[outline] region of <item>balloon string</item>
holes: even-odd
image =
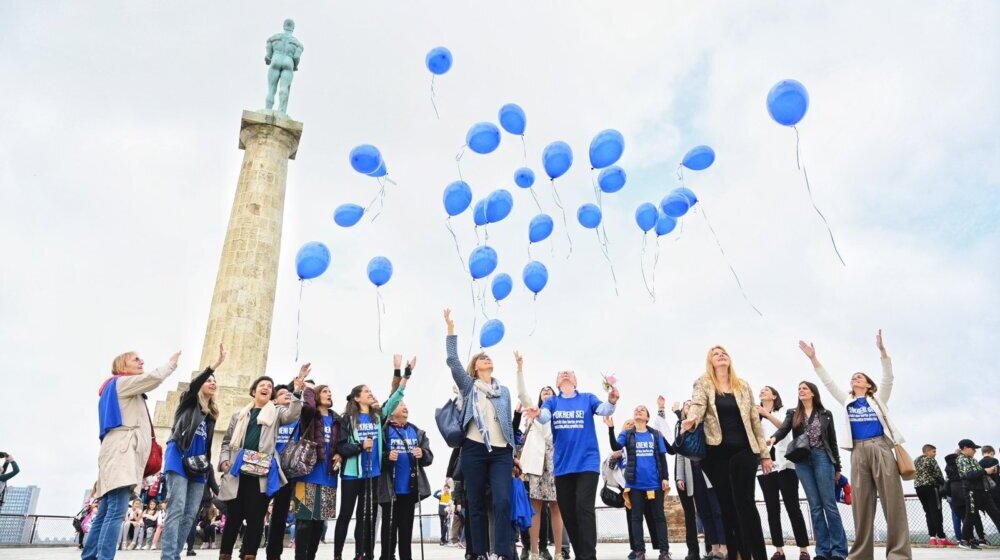
[[[481,241],[479,237],[478,230],[478,226],[474,226],[474,231],[476,238],[476,244],[477,246],[481,245]],[[463,269],[464,267],[464,262],[463,264]]]
[[[612,260],[611,260],[606,240],[602,240],[600,233],[595,227],[595,235],[596,235],[603,254],[608,263],[613,280],[614,289],[617,297],[619,294],[617,284],[616,274],[615,274]]]
[[[300,278],[300,290],[299,294],[297,314],[296,337],[296,347],[295,362],[298,362],[299,358],[299,349],[301,317],[301,307],[303,291],[305,280]]]
[[[704,203],[698,205],[702,215],[705,220],[726,263],[729,267],[740,290],[743,297],[758,315],[762,317],[762,313],[756,307],[748,297],[734,268],[727,257],[715,231],[710,222],[704,210]]]
[[[438,120],[441,119],[436,105],[435,98],[435,89],[434,87],[435,75],[432,74],[432,78],[430,87],[431,95],[431,100],[433,108],[434,108],[435,114]]]
[[[463,146],[457,154],[455,158],[456,163],[460,180],[465,180],[462,176],[461,166],[460,164],[461,160],[464,155],[466,147],[464,144]]]
[[[656,271],[658,266],[658,262],[660,257],[660,243],[659,241],[660,237],[658,234],[655,239],[656,245],[654,256],[654,261],[651,276],[652,283],[655,291],[656,281]]]
[[[450,222],[451,218],[450,215],[445,221],[448,230],[453,238],[456,249],[457,254],[461,264],[463,272],[466,268],[464,261],[457,237],[454,231]]]
[[[532,306],[534,318],[533,323],[532,329],[529,333],[529,337],[533,336],[534,333],[537,327],[537,293],[535,293],[533,297],[533,301]]]
[[[526,143],[524,134],[519,135],[521,136],[522,144],[524,161],[526,164]]]
[[[384,301],[381,295],[380,291],[378,287],[376,287],[376,301],[378,324],[378,332],[377,330],[379,352],[383,352],[381,341],[381,318],[385,311]]]
[[[680,185],[685,186],[683,174],[683,164],[679,164],[677,168],[676,174],[678,181],[682,184]]]
[[[571,255],[573,247],[572,240],[569,233],[568,223],[565,210],[562,204],[553,180],[552,179],[551,183],[554,202],[561,211],[567,238],[569,245],[569,251],[566,258],[569,259]]]
[[[800,143],[799,132],[796,126],[791,126],[795,130],[796,138],[796,158],[797,168],[802,171],[810,202],[817,213],[823,222],[827,230],[833,247],[842,265],[847,267],[837,247],[834,236],[827,220],[814,201],[805,165],[800,163]]]
[[[677,235],[674,239],[674,243],[675,242],[679,241],[682,236],[684,232],[684,222],[682,219],[680,222],[680,230]]]
[[[544,211],[541,206],[538,198],[536,193],[533,188],[534,187],[530,187],[529,190],[540,212],[544,212]]]
[[[531,251],[532,242],[530,240],[527,247],[528,256],[529,258],[529,262],[533,260],[534,260],[532,256]]]
[[[655,294],[654,290],[655,286],[651,288],[646,276],[645,265],[645,258],[648,233],[644,232],[643,234],[640,258],[640,269],[642,274],[642,278],[646,289],[652,299],[655,303]]]
[[[597,176],[592,168],[592,182],[598,207],[603,217],[603,207],[602,192],[598,185]],[[598,238],[601,239],[601,235],[603,234],[603,245],[608,243],[604,221],[602,220],[600,224],[600,228]]]
[[[471,359],[471,352],[475,335],[476,323],[477,319],[476,308],[475,285],[475,279],[470,280],[470,293],[472,301],[473,318],[472,329],[472,333],[470,336],[470,343],[467,356],[467,360]]]
[[[379,177],[377,180],[380,186],[380,190],[365,209],[364,212],[367,213],[372,209],[377,201],[379,202],[379,209],[370,220],[371,223],[379,216],[384,209],[385,184]]]
[[[490,318],[486,310],[486,305],[485,286],[481,286],[478,294],[478,298],[480,305],[480,309],[485,320],[489,320]]]

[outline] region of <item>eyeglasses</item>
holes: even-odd
[[[571,374],[575,375],[575,371],[571,370],[564,370],[558,372],[558,375],[567,374]]]

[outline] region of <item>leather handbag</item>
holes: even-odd
[[[606,482],[600,492],[600,497],[603,503],[608,507],[620,509],[625,507],[624,495],[620,491],[610,488]]]
[[[463,411],[458,405],[456,399],[449,399],[444,406],[435,410],[435,420],[443,439],[450,448],[456,448],[461,447],[465,439],[465,431],[462,424],[463,416]]]
[[[678,433],[675,440],[674,446],[678,454],[686,457],[695,462],[699,461],[706,456],[707,450],[703,424],[699,424],[695,429],[691,431]]]
[[[914,461],[912,457],[901,444],[895,443],[894,446],[894,452],[898,469],[902,480],[907,481],[911,481],[915,479],[916,470]],[[882,413],[886,426],[889,430],[889,435],[894,443],[896,438],[891,428],[891,424],[885,411],[877,400],[873,398],[872,400]]]
[[[268,476],[273,458],[272,454],[264,453],[258,451],[244,450],[242,457],[243,461],[240,467],[240,472],[251,476],[264,477]]]
[[[310,439],[300,437],[297,441],[294,437],[295,432],[300,432],[300,426],[296,426],[295,431],[290,437],[289,441],[280,453],[280,463],[282,470],[288,479],[306,476],[312,472],[318,460],[318,444]]]
[[[809,441],[807,431],[795,437],[792,442],[788,445],[784,457],[788,460],[794,463],[799,463],[807,459],[811,456],[811,447]]]
[[[148,408],[148,405],[144,402],[150,425],[151,435],[151,443],[150,452],[143,473],[143,478],[157,473],[161,471],[163,460],[163,448],[158,444]]]
[[[184,470],[188,475],[195,476],[199,476],[207,474],[211,467],[206,454],[201,454],[197,455],[184,457],[182,461]]]

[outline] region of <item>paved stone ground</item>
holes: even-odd
[[[954,548],[946,549],[913,547],[913,560],[956,560],[960,558],[990,560],[1000,558],[1000,547],[987,548],[980,551],[967,551]],[[0,548],[0,557],[4,560],[71,560],[80,558],[79,551],[75,548]],[[461,560],[464,556],[464,550],[439,546],[435,543],[426,543],[424,549],[424,560]],[[602,560],[626,560],[629,550],[626,544],[603,544],[598,546],[598,558]],[[123,551],[115,557],[122,560],[158,560],[160,551]],[[198,550],[196,556],[191,560],[213,560],[218,558],[218,550]],[[317,558],[324,560],[331,560],[333,556],[333,544],[320,545]],[[671,547],[675,554],[675,558],[682,558],[685,549],[683,543],[673,544]],[[875,548],[875,559],[885,558],[884,548]],[[419,543],[414,542],[414,559],[420,559]],[[283,558],[292,560],[294,556],[292,549],[286,549]],[[347,550],[351,551],[351,546],[349,542]]]

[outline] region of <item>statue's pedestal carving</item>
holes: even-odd
[[[204,368],[216,359],[220,342],[225,344],[228,356],[215,375],[218,386],[216,399],[221,413],[216,425],[215,446],[216,452],[232,414],[249,402],[249,387],[252,381],[266,372],[277,279],[288,161],[295,158],[303,126],[278,111],[243,111],[238,146],[245,151],[214,289],[199,367]],[[181,392],[187,388],[187,383],[180,383],[176,391],[171,391],[165,401],[157,403],[153,420],[159,438],[165,442],[171,428],[174,411]]]

